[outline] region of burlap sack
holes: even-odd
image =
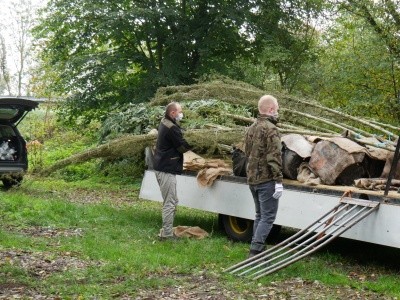
[[[216,168],[206,168],[199,171],[197,175],[197,182],[198,182],[200,186],[207,187],[211,186],[217,177],[223,175],[232,175],[232,169],[223,167],[220,167]]]
[[[208,237],[209,234],[204,230],[197,226],[193,227],[187,226],[178,226],[173,228],[174,232],[175,235],[179,237],[185,237],[189,238],[202,239],[206,237]]]
[[[315,174],[313,172],[310,168],[307,162],[304,163],[300,164],[299,168],[298,169],[298,173],[297,180],[302,183],[309,185],[317,185],[321,183],[321,181],[319,177]]]
[[[385,178],[361,178],[355,180],[354,183],[357,188],[372,190],[384,190],[386,187],[387,183],[387,179]],[[400,187],[400,180],[392,180],[391,183],[390,190],[398,190]]]

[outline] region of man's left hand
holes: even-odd
[[[275,186],[275,191],[273,195],[273,198],[278,199],[282,196],[283,191],[283,187],[282,183],[276,183]]]

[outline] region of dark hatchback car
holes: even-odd
[[[28,99],[30,98],[14,97],[8,97],[0,96],[0,179],[6,188],[19,184],[22,180],[23,176],[28,168],[28,163],[26,143],[17,128],[17,126],[26,115],[30,111],[34,109],[38,106],[38,102]]]

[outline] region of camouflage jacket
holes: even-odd
[[[281,152],[282,146],[279,132],[275,124],[274,120],[265,115],[259,115],[257,119],[248,129],[245,136],[245,154],[248,159],[247,168],[247,178],[248,184],[258,184],[267,182],[273,180],[280,183],[283,177],[282,172],[282,156]]]

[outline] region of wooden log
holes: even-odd
[[[232,119],[242,121],[249,123],[253,123],[256,119],[254,118],[250,118],[237,115],[235,115],[228,113],[223,114],[225,115],[232,118]]]
[[[47,176],[53,172],[72,164],[76,164],[83,163],[92,159],[101,158],[108,158],[112,159],[124,157],[135,157],[136,155],[140,155],[144,157],[144,152],[146,147],[154,145],[157,135],[155,134],[149,134],[145,135],[128,135],[120,137],[98,146],[75,154],[67,158],[58,161],[52,165],[44,169],[40,173],[40,175]],[[213,154],[218,148],[218,144],[235,144],[243,138],[244,134],[244,129],[223,130],[190,130],[185,133],[185,137],[188,142],[201,152],[202,151],[208,151],[208,153]]]
[[[400,132],[400,127],[398,127],[388,124],[383,123],[373,120],[369,119],[368,121],[373,124],[374,124],[384,127],[389,128],[398,132]]]

